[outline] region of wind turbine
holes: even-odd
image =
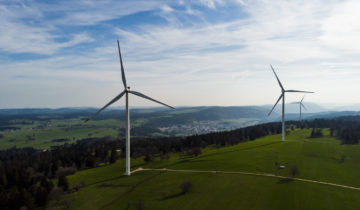
[[[119,40],[117,40],[119,56],[120,60],[120,64],[122,76],[122,80],[124,87],[124,91],[123,91],[103,107],[100,109],[92,116],[86,120],[84,121],[86,122],[93,118],[103,110],[120,99],[124,94],[126,98],[126,170],[125,175],[130,176],[130,123],[129,102],[129,94],[132,94],[146,99],[160,104],[168,107],[173,109],[175,108],[166,104],[156,100],[139,92],[131,90],[130,92],[130,86],[127,86],[124,69],[122,59],[120,48]]]
[[[305,106],[302,102],[303,102],[305,96],[304,95],[300,102],[294,102],[291,104],[299,104],[300,111],[299,120],[301,121],[302,112],[302,108],[305,108],[303,109],[307,110]]]
[[[311,93],[315,93],[313,92],[308,91],[290,90],[285,90],[278,77],[275,71],[271,64],[270,66],[276,78],[281,89],[281,94],[280,96],[271,110],[268,114],[268,116],[270,115],[280,100],[282,99],[282,141],[285,141],[285,93],[288,92],[294,92]]]

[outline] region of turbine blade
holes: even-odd
[[[173,109],[175,108],[166,104],[151,98],[139,92],[135,91],[128,91],[131,93],[138,96],[152,101],[163,105]]]
[[[304,95],[300,102],[301,104],[303,102],[305,95]]]
[[[313,93],[315,92],[307,91],[293,90],[285,90],[285,92],[295,92],[308,93]]]
[[[281,87],[282,90],[284,90],[284,89],[276,73],[275,72],[275,71],[271,64],[270,65],[270,66],[272,70],[275,75],[276,78],[278,82],[280,87]]]
[[[301,105],[306,111],[307,109],[303,103],[301,103]]]
[[[93,115],[89,118],[84,121],[84,123],[85,123],[92,119],[103,110],[118,100],[125,94],[125,91],[122,92],[108,103],[103,107],[100,109]]]
[[[268,114],[268,117],[270,115],[280,100],[283,96],[283,94],[280,95],[280,96],[271,110]]]
[[[125,90],[127,89],[127,87],[125,75],[123,64],[122,59],[120,47],[119,40],[117,40],[118,48],[119,55],[120,61],[121,71],[122,75],[122,79]]]

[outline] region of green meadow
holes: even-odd
[[[84,185],[80,190],[68,193],[59,201],[49,203],[49,207],[62,208],[68,206],[72,209],[360,209],[360,191],[316,183],[311,183],[288,179],[251,175],[218,173],[213,171],[234,171],[275,174],[288,177],[292,176],[289,169],[295,166],[299,172],[295,177],[356,187],[360,187],[360,145],[341,145],[339,140],[329,137],[328,131],[324,130],[325,137],[319,138],[308,138],[311,130],[293,130],[287,137],[285,142],[280,141],[280,135],[272,135],[252,141],[222,148],[208,147],[202,150],[202,154],[196,157],[192,157],[185,154],[172,154],[169,160],[162,160],[158,157],[146,164],[141,158],[131,160],[132,170],[139,168],[197,170],[209,171],[204,173],[194,172],[148,171],[138,171],[129,177],[123,176],[125,163],[123,159],[119,160],[114,164],[81,171],[67,177],[71,186]],[[193,185],[187,193],[182,193],[180,185],[185,182],[189,182]],[[278,165],[283,165],[286,169],[279,169]]]
[[[115,138],[119,134],[118,128],[124,124],[121,120],[112,120],[114,119],[91,121],[85,125],[81,119],[72,119],[68,120],[50,120],[45,123],[37,121],[33,121],[33,124],[26,125],[22,124],[12,124],[20,128],[20,129],[9,132],[1,132],[5,136],[0,139],[0,149],[7,149],[15,146],[19,148],[26,147],[32,147],[38,149],[47,149],[53,146],[62,145],[65,143],[73,143],[84,138],[93,137],[98,137],[111,136]],[[52,141],[58,139],[68,139],[68,141],[60,142]]]
[[[43,116],[45,121],[22,119],[11,120],[8,126],[20,128],[20,129],[8,131],[0,131],[0,134],[4,137],[0,137],[0,150],[8,149],[15,146],[18,148],[31,147],[38,149],[48,149],[52,146],[58,146],[67,143],[74,143],[79,140],[86,138],[99,138],[109,136],[114,139],[119,136],[123,137],[125,129],[124,130],[125,125],[123,119],[114,119],[92,120],[84,123],[82,118],[58,119],[51,118],[47,120],[47,116]],[[156,117],[151,118],[150,120],[143,117],[139,117],[132,119],[131,124],[132,128],[138,128],[138,131],[143,129],[146,131],[139,134],[135,134],[133,129],[131,134],[137,137],[170,137],[169,133],[161,131],[157,128],[161,125],[153,125],[154,121],[167,118],[169,121],[167,125],[170,126],[174,124],[172,116],[180,115],[190,113],[200,109],[187,109],[185,110],[177,110],[177,112],[165,115],[160,118]],[[213,121],[211,125],[204,124],[203,127],[209,127],[218,125],[227,125],[233,127],[240,127],[255,124],[260,119],[254,118],[238,118],[236,119],[224,119],[216,121]],[[191,135],[191,132],[184,132],[184,128],[180,128],[175,131],[170,135],[177,136]],[[200,123],[197,121],[193,121],[182,124],[185,125],[189,128]],[[217,130],[228,130],[220,126]],[[55,141],[59,139],[66,139],[66,141]]]

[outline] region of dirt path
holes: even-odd
[[[173,172],[194,173],[213,173],[234,174],[238,174],[255,176],[270,177],[276,178],[287,179],[305,182],[312,183],[320,184],[338,187],[355,190],[359,190],[360,192],[360,188],[351,186],[343,185],[334,183],[318,181],[314,180],[300,178],[296,178],[283,176],[279,176],[274,174],[270,174],[264,173],[263,174],[259,173],[246,172],[236,171],[220,171],[200,170],[181,170],[162,168],[164,169],[139,168],[135,170],[130,173],[135,173],[141,171],[165,171]]]

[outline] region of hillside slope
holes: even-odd
[[[145,209],[360,209],[360,191],[344,188],[277,178],[235,174],[209,173],[188,173],[149,171],[141,171],[133,174],[129,177],[122,176],[124,169],[124,161],[120,160],[114,164],[82,171],[68,177],[72,187],[82,182],[87,185],[78,191],[69,194],[61,201],[49,205],[62,205],[65,201],[73,209],[137,209],[141,207]],[[147,164],[141,159],[132,160],[132,171],[139,167],[148,168],[159,168],[218,171],[243,171],[259,173],[268,173],[286,176],[291,176],[289,168],[296,166],[299,171],[297,177],[346,185],[360,187],[359,145],[341,145],[339,141],[328,136],[321,138],[308,139],[310,130],[296,130],[287,135],[287,142],[280,142],[280,135],[272,135],[253,141],[218,149],[209,147],[203,150],[201,155],[197,157],[192,157],[181,154],[173,154],[169,160],[162,160],[158,158]],[[185,181],[189,181],[194,185],[188,193],[182,194],[179,186]],[[275,163],[286,166],[284,170],[279,170]]]

